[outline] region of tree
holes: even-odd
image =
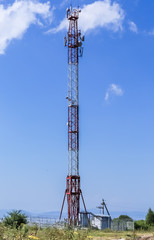
[[[132,221],[134,220],[130,217],[126,215],[120,215],[119,218],[119,220]]]
[[[6,226],[15,227],[17,230],[21,225],[22,224],[27,224],[27,216],[20,211],[22,210],[14,210],[10,212],[9,211],[8,216],[5,217],[3,222],[5,225]]]
[[[117,218],[114,218],[113,221],[132,221],[134,220],[130,217],[126,215],[121,215]]]
[[[154,224],[154,213],[151,209],[150,207],[146,216],[146,223],[150,225]]]

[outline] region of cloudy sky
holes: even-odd
[[[153,13],[154,5],[154,0],[105,0],[99,1],[85,0],[75,0],[73,4],[81,7],[79,26],[85,36],[84,53],[80,61],[80,169],[82,188],[88,209],[96,207],[103,196],[107,201],[110,211],[145,211],[150,207],[154,209],[154,194],[152,190],[154,162],[154,150],[153,146],[154,138],[154,70],[153,66],[154,58],[154,17]],[[14,1],[4,0],[0,2],[0,151],[0,158],[1,166],[0,170],[1,190],[0,209],[24,209],[30,211],[49,211],[60,210],[65,187],[65,180],[67,173],[67,103],[65,99],[67,95],[67,51],[64,47],[63,40],[67,31],[68,23],[66,19],[66,8],[73,2],[66,0],[59,1],[19,0]]]

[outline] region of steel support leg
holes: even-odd
[[[65,201],[66,195],[66,189],[65,192],[63,201],[60,215],[59,220],[61,220],[61,218],[62,214]]]

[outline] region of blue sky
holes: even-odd
[[[84,54],[80,62],[80,166],[81,184],[87,207],[92,208],[98,205],[102,198],[105,198],[111,211],[145,211],[150,207],[154,209],[154,197],[153,188],[154,176],[153,172],[154,166],[154,150],[153,146],[154,138],[154,69],[153,65],[154,59],[154,17],[153,13],[154,5],[153,0],[90,1],[80,1],[75,3],[81,5],[82,11],[80,26],[85,35]],[[65,99],[67,95],[67,52],[63,44],[63,39],[66,32],[65,21],[66,8],[72,2],[68,1],[51,2],[27,0],[14,2],[3,0],[0,9],[0,151],[0,160],[1,164],[0,173],[1,190],[0,209],[24,209],[30,211],[51,211],[60,209],[65,188],[65,181],[67,173],[67,103]]]

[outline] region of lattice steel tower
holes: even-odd
[[[68,224],[76,226],[79,224],[80,200],[80,195],[82,198],[84,207],[86,212],[86,209],[82,193],[80,186],[79,165],[79,108],[78,85],[78,73],[79,57],[82,56],[83,49],[82,47],[82,43],[84,40],[84,36],[81,36],[81,32],[78,28],[78,22],[80,10],[78,9],[72,9],[70,6],[70,9],[67,9],[67,18],[69,23],[69,27],[67,35],[64,39],[65,41],[65,45],[68,49],[68,94],[67,98],[68,102],[68,174],[66,184],[66,188],[63,202],[60,217],[61,218],[66,195],[67,196],[68,212]]]

